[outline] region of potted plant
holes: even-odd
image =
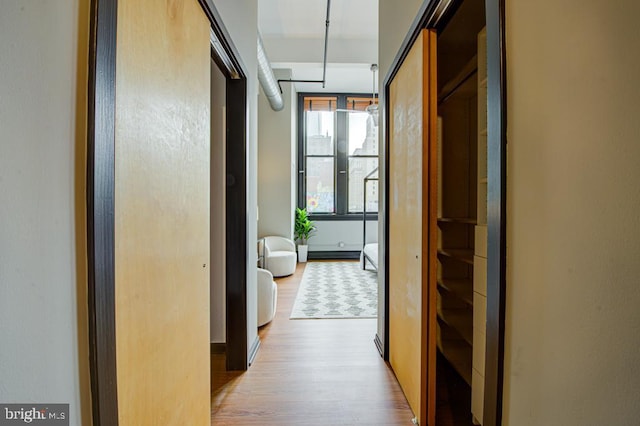
[[[295,215],[295,221],[294,230],[295,238],[298,243],[298,262],[306,262],[308,254],[308,247],[307,243],[309,238],[313,235],[310,234],[316,229],[313,222],[309,218],[306,209],[296,208]]]

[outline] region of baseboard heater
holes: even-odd
[[[360,251],[310,251],[308,254],[308,260],[327,260],[331,259],[338,260],[349,260],[360,259]]]

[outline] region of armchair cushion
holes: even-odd
[[[264,238],[265,250],[265,264],[267,269],[276,277],[280,277],[290,275],[294,273],[296,268],[297,258],[295,248],[295,244],[290,240],[286,238],[277,236],[269,236]]]
[[[273,279],[273,275],[268,271],[258,267],[257,272],[258,309],[258,325],[259,327],[268,323],[274,318],[277,306],[277,286]]]
[[[294,252],[296,251],[295,244],[289,239],[283,237],[275,236],[269,236],[265,238],[266,251],[285,251]]]

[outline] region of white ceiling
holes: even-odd
[[[372,91],[373,75],[370,69],[371,63],[378,63],[378,0],[331,0],[327,68],[325,89],[318,83],[295,83],[298,92],[361,92],[368,93]],[[292,70],[293,79],[322,80],[322,68],[327,0],[258,0],[258,26],[262,36],[267,55],[274,69],[283,68]]]

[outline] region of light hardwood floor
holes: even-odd
[[[225,372],[224,355],[212,355],[212,425],[252,425],[271,426],[304,425],[332,426],[337,425],[411,425],[412,413],[393,373],[380,356],[373,341],[376,330],[376,319],[362,319],[288,320],[305,264],[299,264],[295,274],[289,277],[277,280],[279,294],[277,314],[273,321],[259,330],[261,346],[253,365],[245,373]]]

